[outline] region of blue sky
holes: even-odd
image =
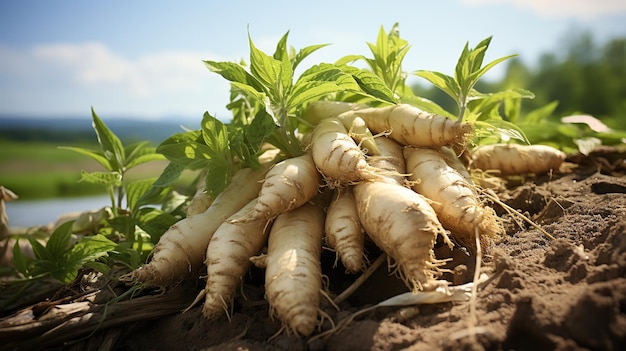
[[[92,105],[103,119],[129,116],[154,119],[172,116],[188,119],[199,118],[205,110],[227,120],[228,83],[205,68],[201,60],[233,61],[248,58],[248,29],[255,45],[271,53],[278,39],[289,29],[289,44],[297,49],[313,44],[328,43],[333,44],[311,55],[302,65],[307,66],[323,61],[332,62],[347,54],[370,54],[366,42],[374,42],[381,24],[387,31],[397,21],[400,25],[401,36],[412,45],[403,67],[408,73],[420,69],[435,70],[450,74],[465,43],[473,45],[488,36],[494,35],[486,60],[517,53],[528,64],[534,64],[542,53],[560,51],[572,33],[589,30],[599,44],[608,38],[626,36],[626,2],[621,0],[544,0],[342,1],[175,1],[115,0],[94,2],[74,0],[59,1],[1,0],[0,5],[0,115],[35,116],[79,116],[87,119]],[[502,73],[496,69],[493,78]]]

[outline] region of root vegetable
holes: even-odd
[[[443,262],[436,260],[433,252],[433,248],[438,235],[442,235],[448,244],[452,245],[447,236],[433,209],[423,196],[411,190],[392,181],[376,181],[372,182],[363,182],[354,186],[355,199],[360,220],[368,236],[390,257],[394,260],[400,276],[410,290],[414,292],[425,289],[429,289],[436,285],[435,279],[441,274],[439,267]]]
[[[206,250],[213,234],[223,221],[236,212],[257,196],[261,187],[260,181],[266,172],[266,168],[255,170],[245,168],[238,171],[234,176],[231,182],[223,192],[219,194],[208,209],[204,212],[183,219],[173,225],[163,234],[154,250],[152,260],[147,264],[131,272],[124,280],[138,281],[153,286],[168,286],[181,281],[202,266]]]
[[[374,136],[368,128],[364,120],[358,116],[351,115],[347,115],[339,119],[347,130],[350,137],[357,142],[358,146],[363,150],[363,152],[369,155],[380,155],[380,151],[375,143]]]
[[[270,305],[271,315],[277,315],[282,322],[292,331],[299,336],[309,336],[314,330],[316,326],[319,307],[321,283],[321,265],[320,260],[322,240],[324,228],[324,214],[321,208],[311,203],[307,204],[278,216],[272,226],[268,241],[268,252],[265,260],[266,266],[265,287],[266,297]]]
[[[424,148],[405,147],[404,153],[407,165],[407,170],[410,174],[409,179],[413,181],[412,186],[415,191],[423,195],[432,201],[432,205],[444,227],[451,231],[453,238],[457,239],[461,244],[474,252],[476,248],[475,241],[476,232],[478,233],[483,251],[488,250],[492,239],[503,232],[499,219],[492,208],[484,206],[480,201],[473,185],[446,163],[443,155],[438,150]]]
[[[438,149],[444,158],[445,162],[462,176],[469,182],[472,183],[472,177],[469,171],[465,165],[457,155],[453,149],[449,147],[444,146]]]
[[[384,136],[380,136],[375,139],[377,146],[380,151],[380,156],[373,156],[368,159],[368,163],[372,166],[382,170],[381,173],[386,179],[392,179],[399,184],[403,185],[405,179],[406,167],[403,152],[403,147],[394,140]]]
[[[364,154],[352,138],[347,134],[347,130],[337,118],[329,118],[321,121],[315,128],[312,133],[312,138],[311,153],[316,166],[324,176],[328,183],[332,185],[349,184],[357,182],[366,179],[374,179],[378,177],[376,170],[367,164]]]
[[[441,146],[455,144],[463,144],[467,137],[472,131],[471,125],[463,123],[441,116],[425,112],[417,108],[407,104],[400,104],[377,108],[369,108],[346,112],[345,114],[354,114],[364,119],[368,127],[372,132],[377,133],[390,132],[389,137],[404,145],[423,146]]]
[[[220,225],[213,235],[206,251],[207,280],[205,291],[205,301],[202,311],[204,316],[210,319],[218,317],[228,310],[237,289],[240,285],[250,265],[250,257],[257,255],[267,241],[268,224],[270,220],[263,218],[257,220],[241,223],[232,223],[226,221]],[[237,216],[247,212],[256,204],[257,199],[254,199],[235,214]]]
[[[327,210],[325,225],[325,230],[327,242],[330,248],[334,249],[338,258],[346,268],[348,272],[356,273],[362,270],[365,265],[364,243],[365,235],[359,219],[354,195],[352,187],[336,189],[331,203]]]
[[[566,159],[566,154],[555,148],[545,145],[494,144],[477,147],[471,153],[471,166],[486,171],[490,171],[497,170],[502,175],[540,174],[545,173],[551,170],[558,170],[561,164]]]
[[[317,124],[323,120],[329,118],[334,118],[343,113],[349,111],[367,107],[366,105],[340,101],[319,100],[309,103],[303,112],[302,119],[313,124]]]
[[[242,221],[254,221],[261,218],[266,219],[273,219],[278,215],[300,206],[308,201],[316,195],[321,184],[321,177],[314,164],[310,154],[307,153],[301,156],[291,158],[281,161],[269,170],[258,195],[258,199],[255,206],[249,211],[238,218],[234,218],[230,219],[231,222]]]

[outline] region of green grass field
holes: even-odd
[[[41,142],[24,142],[4,141],[0,140],[0,184],[16,193],[22,199],[35,199],[97,195],[106,193],[101,185],[79,182],[81,170],[92,172],[105,170],[102,166],[88,157],[72,151],[59,149],[59,146],[75,146],[97,148],[97,145],[63,145]],[[129,180],[142,178],[157,177],[166,165],[168,161],[157,161],[147,163],[129,171],[127,175]],[[181,187],[191,182],[195,174],[184,174],[180,181]]]

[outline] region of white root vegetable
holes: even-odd
[[[471,151],[471,167],[477,168],[486,171],[498,171],[502,175],[541,174],[545,173],[551,170],[558,170],[561,164],[566,159],[566,154],[559,150],[546,145],[530,145],[508,144],[493,144],[479,147]]]
[[[211,205],[214,199],[208,193],[203,190],[198,190],[194,195],[185,209],[185,213],[187,217],[195,215],[203,212],[207,210]]]
[[[303,112],[302,119],[312,124],[317,124],[323,120],[329,118],[334,118],[345,112],[368,107],[365,105],[340,101],[319,100],[309,103]]]
[[[447,164],[456,171],[464,178],[469,182],[472,183],[472,177],[469,171],[462,161],[457,156],[455,152],[452,148],[446,146],[442,146],[439,150]]]
[[[482,204],[473,185],[446,163],[443,155],[437,150],[426,148],[405,147],[404,152],[407,166],[407,170],[410,174],[409,179],[413,181],[412,186],[414,190],[432,200],[432,205],[444,227],[451,231],[453,237],[466,247],[473,251],[475,250],[475,237],[477,232],[484,252],[492,245],[492,239],[504,232],[499,219],[492,208]]]
[[[369,164],[374,167],[381,170],[381,175],[383,175],[385,179],[393,180],[399,184],[404,185],[405,181],[406,166],[403,154],[403,147],[397,142],[390,138],[384,136],[380,136],[375,139],[377,146],[380,151],[380,156],[373,156],[368,159]]]
[[[337,258],[340,258],[342,263],[348,272],[356,273],[362,270],[365,266],[364,240],[365,236],[363,229],[358,217],[355,198],[352,187],[345,187],[336,189],[332,200],[327,210],[325,225],[326,238],[328,246],[336,251]]]
[[[207,280],[205,290],[205,300],[202,310],[204,317],[211,319],[221,316],[231,306],[234,295],[250,265],[250,258],[258,254],[267,241],[269,219],[259,218],[258,220],[241,223],[231,223],[227,221],[222,223],[213,235],[206,251]],[[255,206],[257,199],[254,199],[232,216],[237,216],[245,213]]]
[[[225,190],[216,197],[212,204],[205,212],[184,218],[170,227],[161,237],[153,252],[153,257],[149,263],[131,272],[124,280],[138,281],[153,286],[168,286],[181,281],[202,267],[206,250],[213,234],[223,221],[236,212],[257,196],[261,187],[260,181],[263,177],[267,169],[253,170],[245,167],[237,172]]]
[[[376,170],[368,164],[362,151],[351,137],[347,134],[347,130],[337,118],[329,118],[321,121],[313,130],[312,138],[311,153],[316,166],[330,185],[338,185],[355,183],[367,179],[374,179],[378,177]]]
[[[350,111],[343,113],[356,115],[364,119],[368,127],[372,132],[377,133],[390,132],[389,137],[404,145],[423,146],[441,146],[455,144],[463,144],[473,128],[469,124],[460,122],[441,116],[425,112],[417,108],[407,104],[400,104],[377,108],[367,108],[354,111]]]
[[[386,254],[394,260],[400,276],[410,290],[414,292],[421,290],[434,288],[438,284],[435,280],[441,273],[439,267],[443,262],[436,260],[434,256],[433,248],[438,235],[442,235],[448,245],[452,245],[447,236],[433,209],[423,196],[411,190],[392,181],[376,181],[372,182],[363,182],[354,186],[354,191],[360,220],[367,234]]]
[[[305,153],[304,155],[287,159],[278,163],[269,170],[258,195],[258,199],[255,206],[239,217],[234,216],[230,221],[232,222],[243,221],[254,221],[261,218],[268,219],[273,219],[278,215],[293,209],[302,205],[312,198],[318,193],[318,189],[321,184],[321,177],[309,153]]]
[[[370,130],[368,129],[365,121],[361,117],[354,115],[342,115],[343,117],[339,119],[342,123],[348,132],[348,134],[367,155],[380,155],[380,151],[375,142],[374,137]]]
[[[268,252],[265,260],[266,266],[265,285],[266,297],[270,305],[271,314],[276,315],[291,331],[300,336],[310,336],[316,327],[320,300],[321,278],[321,264],[320,259],[323,233],[324,229],[324,214],[321,208],[311,203],[302,206],[278,216],[272,226],[268,241]]]

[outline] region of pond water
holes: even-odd
[[[67,198],[60,198],[40,200],[16,200],[5,204],[10,227],[26,227],[46,225],[49,223],[55,223],[59,216],[69,212],[95,210],[99,209],[110,204],[110,199],[107,194],[91,197]]]

